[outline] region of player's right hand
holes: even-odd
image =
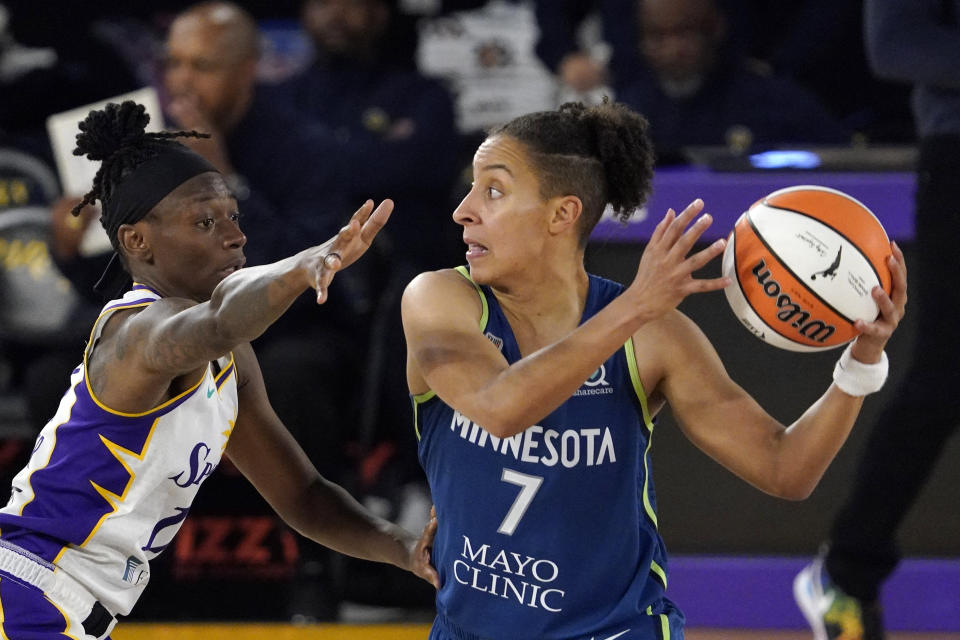
[[[677,307],[682,300],[690,294],[718,290],[730,284],[729,278],[697,279],[691,275],[723,252],[726,242],[721,238],[705,249],[689,255],[695,244],[712,222],[710,214],[704,214],[691,224],[693,220],[704,208],[703,200],[697,199],[692,202],[677,216],[671,208],[656,227],[644,251],[634,280],[625,293],[633,297],[644,320],[652,320]]]
[[[321,245],[307,250],[308,268],[312,276],[311,284],[317,293],[317,303],[321,304],[326,301],[330,284],[336,272],[349,266],[363,255],[371,245],[373,240],[389,219],[394,206],[393,200],[385,199],[375,209],[373,200],[367,200],[353,215],[347,225],[342,228],[337,235]]]

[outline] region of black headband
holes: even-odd
[[[167,142],[157,146],[155,155],[145,160],[124,176],[106,201],[102,202],[103,210],[101,221],[113,245],[117,243],[117,233],[121,225],[134,223],[142,219],[168,194],[191,178],[202,173],[218,171],[215,167],[199,155],[178,142]],[[132,281],[115,253],[94,288],[100,294],[114,294],[126,289]]]

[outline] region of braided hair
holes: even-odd
[[[110,103],[102,110],[91,111],[80,124],[73,155],[83,156],[102,163],[94,178],[92,188],[70,212],[76,217],[83,207],[99,199],[104,204],[101,222],[108,232],[119,225],[115,217],[123,212],[107,205],[115,195],[120,184],[141,164],[175,145],[181,147],[174,139],[179,138],[209,138],[209,134],[192,131],[160,132],[145,132],[150,117],[144,106],[128,100],[120,104]],[[118,240],[114,231],[109,237],[114,249],[118,249]]]
[[[625,223],[646,200],[651,190],[653,174],[654,156],[652,144],[647,134],[648,124],[645,118],[622,104],[610,102],[606,96],[600,105],[588,107],[580,103],[566,103],[556,110],[526,114],[492,130],[490,136],[507,135],[525,145],[539,178],[540,194],[544,199],[562,195],[576,195],[583,203],[580,243],[583,247],[609,202],[620,221]]]

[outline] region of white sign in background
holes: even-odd
[[[148,87],[135,91],[117,96],[52,115],[47,120],[47,129],[64,196],[71,197],[80,197],[89,190],[100,164],[85,157],[73,155],[73,151],[76,145],[76,136],[79,131],[78,124],[93,110],[102,109],[109,103],[120,103],[126,100],[131,100],[143,105],[150,117],[146,130],[153,132],[163,130],[163,117],[158,95],[155,89]],[[79,250],[81,255],[86,256],[104,252],[111,249],[109,239],[100,224],[91,224],[84,237]]]

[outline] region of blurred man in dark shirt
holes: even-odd
[[[295,112],[263,98],[255,79],[261,38],[252,17],[229,3],[214,2],[197,5],[175,18],[167,38],[163,79],[168,115],[177,127],[210,133],[212,137],[191,142],[191,147],[217,167],[228,179],[240,203],[245,233],[250,237],[247,248],[249,264],[259,264],[277,259],[340,227],[350,207],[340,183],[339,164],[332,161],[338,147],[333,138]]]
[[[403,377],[394,373],[403,370],[405,355],[399,320],[399,300],[406,283],[420,271],[448,266],[462,260],[462,242],[454,225],[442,225],[453,209],[455,181],[461,170],[452,96],[441,83],[411,70],[412,63],[387,47],[394,4],[385,0],[305,0],[302,10],[302,24],[314,44],[315,58],[311,66],[276,89],[277,98],[296,108],[299,112],[333,131],[345,148],[336,161],[343,167],[348,190],[357,196],[395,200],[394,223],[379,236],[382,267],[369,274],[378,301],[367,354],[364,402],[358,433],[365,462],[362,481],[370,488],[384,477],[383,466],[391,465],[390,488],[412,482],[422,482],[423,476],[416,459],[409,400]],[[438,234],[438,227],[449,231]]]
[[[459,168],[456,164],[457,144],[452,97],[442,85],[409,69],[409,61],[393,59],[394,52],[381,48],[391,20],[391,8],[385,0],[307,0],[303,6],[303,25],[314,44],[316,55],[312,66],[277,89],[280,97],[307,117],[325,125],[349,146],[337,161],[345,167],[349,187],[355,194],[376,198],[388,195],[395,200],[397,218],[404,222],[387,231],[395,243],[395,257],[422,263],[426,260],[439,266],[442,258],[437,252],[434,222],[449,215],[451,190]]]
[[[646,116],[651,124],[651,133],[661,163],[682,159],[682,148],[689,146],[724,145],[740,150],[787,144],[844,144],[849,142],[849,133],[813,95],[787,79],[768,75],[752,67],[734,47],[729,46],[727,19],[715,0],[638,0],[640,58],[638,71],[616,88],[618,98]]]

